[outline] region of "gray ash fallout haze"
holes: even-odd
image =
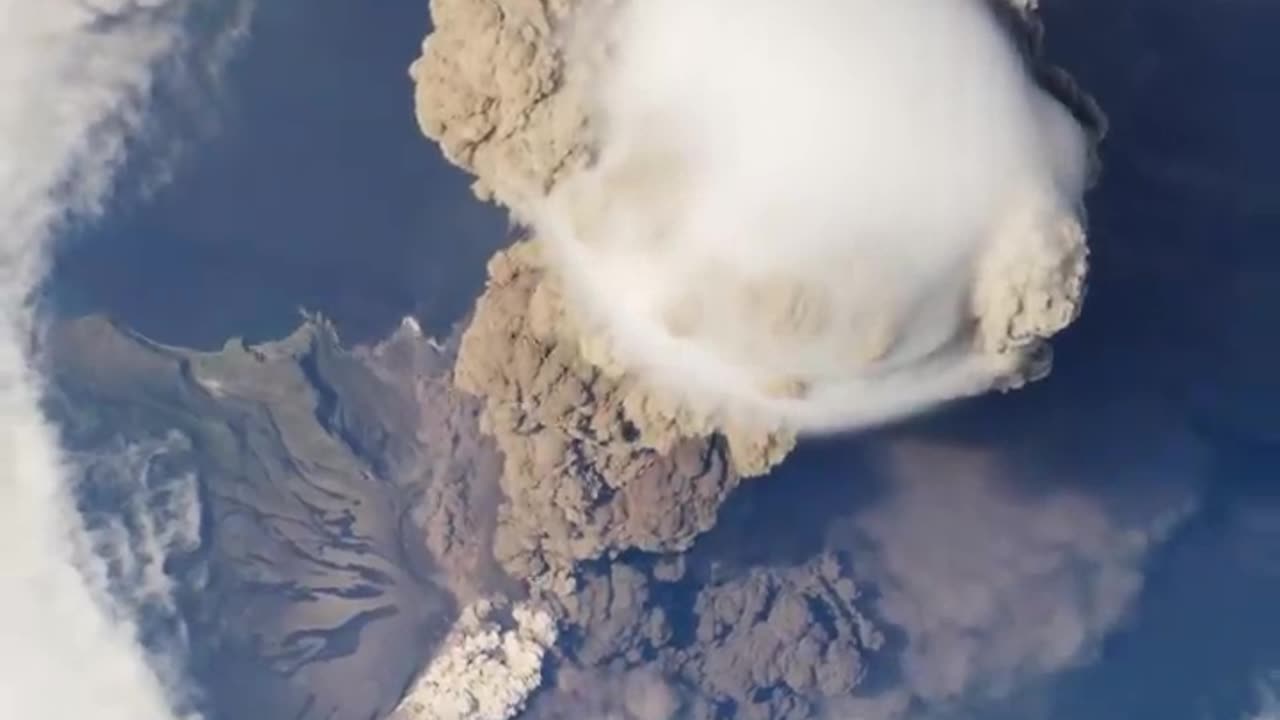
[[[1280,338],[1271,319],[1280,300],[1280,219],[1275,200],[1279,191],[1280,65],[1266,29],[1280,22],[1280,10],[1267,3],[1061,2],[1044,3],[1050,51],[1074,70],[1107,110],[1110,121],[1107,170],[1090,204],[1095,262],[1089,313],[1058,347],[1063,367],[1075,368],[1051,400],[1090,388],[1095,399],[1080,410],[1092,416],[1120,416],[1122,408],[1145,405],[1157,411],[1165,427],[1189,429],[1207,451],[1207,465],[1197,475],[1202,509],[1153,564],[1130,631],[1117,636],[1102,661],[1067,678],[1056,717],[1263,717],[1256,684],[1273,684],[1280,661],[1280,640],[1272,611],[1279,591],[1280,452],[1278,452]],[[1170,630],[1191,617],[1212,619],[1179,632]]]

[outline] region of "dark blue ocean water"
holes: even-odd
[[[484,261],[506,238],[504,218],[496,209],[473,201],[462,174],[448,165],[415,127],[408,70],[429,24],[426,0],[274,0],[258,2],[247,40],[226,69],[221,88],[205,91],[204,107],[155,119],[159,135],[190,135],[168,174],[171,180],[145,196],[137,189],[155,184],[157,168],[145,156],[156,148],[141,147],[142,161],[131,165],[105,223],[89,228],[62,247],[52,284],[57,304],[70,312],[105,311],[160,342],[214,348],[235,334],[258,340],[282,336],[297,325],[300,306],[335,319],[346,340],[357,342],[382,336],[407,314],[415,314],[432,330],[443,332],[467,310],[482,283]]]
[[[1133,623],[1109,642],[1100,662],[1065,678],[1055,718],[1234,718],[1254,709],[1258,675],[1280,669],[1280,413],[1280,181],[1280,51],[1272,32],[1280,25],[1280,6],[1259,0],[1054,0],[1046,2],[1050,51],[1096,94],[1112,120],[1103,182],[1091,199],[1095,269],[1090,303],[1083,321],[1059,346],[1062,394],[1110,375],[1111,402],[1122,403],[1144,391],[1161,398],[1169,413],[1210,449],[1209,467],[1197,480],[1202,486],[1201,510],[1154,561]],[[1131,356],[1132,362],[1110,363],[1116,356]]]

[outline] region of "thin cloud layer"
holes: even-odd
[[[1273,671],[1263,675],[1257,682],[1257,699],[1258,709],[1256,714],[1251,715],[1245,720],[1280,720],[1280,671]]]
[[[880,470],[880,497],[854,515],[832,539],[849,548],[861,579],[876,587],[875,614],[896,633],[900,646],[891,690],[832,709],[872,719],[914,717],[922,707],[937,709],[1008,696],[1021,686],[1093,660],[1104,639],[1127,618],[1144,585],[1147,559],[1197,507],[1193,478],[1203,463],[1201,450],[1189,437],[1162,432],[1151,438],[1130,438],[1136,448],[1110,448],[1112,460],[1064,462],[1039,445],[1040,453],[1017,461],[1011,453],[907,441],[890,446]]]
[[[189,631],[177,601],[178,583],[168,568],[169,563],[185,558],[201,548],[202,508],[197,474],[171,467],[172,459],[192,450],[191,439],[176,431],[127,443],[117,439],[99,452],[73,453],[68,459],[82,479],[78,491],[89,499],[80,503],[86,541],[101,567],[112,605],[138,620],[140,635],[146,638],[145,651],[165,686],[175,690],[183,686],[189,645]],[[198,702],[197,694],[178,690],[172,700],[179,709],[188,709]]]
[[[41,380],[32,355],[32,339],[39,328],[32,298],[44,275],[50,244],[65,223],[90,218],[102,210],[131,138],[142,128],[144,106],[157,81],[156,64],[182,47],[185,3],[151,0],[0,0],[0,164],[0,343],[0,410],[6,430],[0,436],[0,562],[5,568],[0,583],[0,717],[39,720],[160,720],[174,717],[169,694],[146,663],[129,616],[109,600],[105,580],[87,543],[68,491],[69,469],[62,458],[56,432],[40,411]]]

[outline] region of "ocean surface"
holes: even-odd
[[[474,201],[465,180],[418,131],[413,115],[411,82],[407,71],[429,26],[426,0],[276,0],[258,3],[243,45],[224,70],[220,87],[205,91],[199,117],[156,117],[161,134],[190,133],[170,167],[158,169],[145,161],[126,173],[116,202],[103,223],[86,229],[62,246],[51,282],[55,303],[68,313],[105,312],[159,342],[214,349],[233,335],[256,341],[282,337],[299,324],[299,307],[324,314],[336,323],[346,342],[365,342],[385,336],[405,315],[415,314],[430,331],[444,333],[466,312],[482,284],[485,260],[507,240],[506,219],[497,209]]]

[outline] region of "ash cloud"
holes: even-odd
[[[568,668],[558,673],[556,685],[553,690],[539,697],[525,715],[523,720],[573,720],[586,717],[595,720],[668,720],[685,717],[683,694],[661,675],[649,669],[618,672],[602,671],[588,671],[576,668]]]
[[[1083,296],[1086,261],[1081,200],[1089,168],[1089,136],[1064,105],[1038,84],[1014,36],[987,3],[976,0],[804,0],[793,3],[661,0],[588,6],[576,19],[565,74],[585,101],[595,162],[560,179],[547,197],[514,207],[547,246],[549,263],[563,282],[568,309],[592,343],[591,360],[674,396],[695,415],[787,430],[826,431],[876,425],[963,396],[1020,385],[1048,371],[1047,339],[1075,319]]]
[[[1256,700],[1257,708],[1256,712],[1247,716],[1245,720],[1274,720],[1280,717],[1280,671],[1273,671],[1263,674],[1256,682]]]
[[[44,276],[51,244],[71,222],[90,220],[103,211],[131,143],[143,133],[147,103],[162,83],[160,67],[185,49],[189,4],[160,0],[2,0],[0,10],[0,81],[7,90],[0,102],[0,221],[5,229],[0,245],[0,409],[6,418],[0,454],[7,461],[0,496],[0,523],[6,570],[0,584],[0,633],[5,639],[0,656],[0,716],[49,720],[96,717],[106,720],[149,720],[173,717],[172,696],[145,661],[128,607],[117,605],[104,585],[68,490],[68,469],[55,432],[39,408],[43,385],[34,340],[42,326],[33,302]]]
[[[870,719],[916,717],[925,711],[972,709],[1094,659],[1104,639],[1127,620],[1144,586],[1148,558],[1198,509],[1197,479],[1207,464],[1207,454],[1194,437],[1148,412],[1126,413],[1136,426],[1152,429],[1125,436],[1123,448],[1094,430],[1066,440],[1040,422],[1005,445],[904,436],[890,441],[873,466],[876,498],[832,528],[828,541],[849,551],[859,579],[877,589],[870,610],[894,640],[892,683],[878,692],[832,706],[833,718],[854,712]]]

